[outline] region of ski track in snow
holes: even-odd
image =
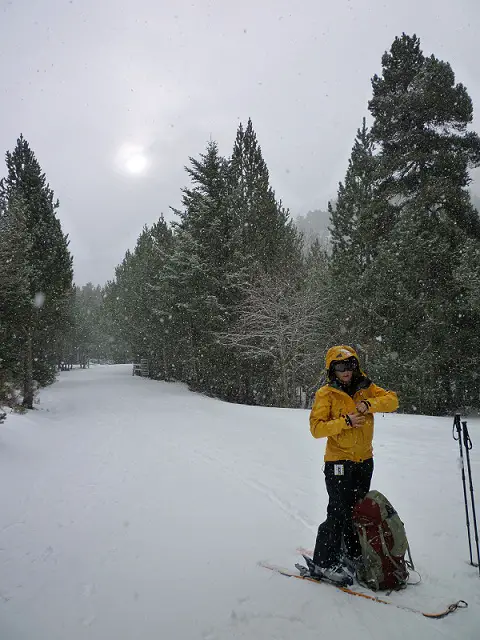
[[[267,485],[257,480],[245,476],[233,467],[224,463],[220,457],[215,457],[199,451],[195,451],[200,457],[221,467],[224,472],[232,475],[242,483],[266,496],[271,502],[277,506],[292,519],[297,521],[310,530],[315,531],[319,523],[314,523],[306,514],[298,510],[288,501],[279,496],[276,491]]]
[[[462,597],[471,606],[439,621],[346,595],[330,587],[286,578],[256,566],[259,559],[288,567],[298,560],[295,548],[313,545],[318,524],[324,518],[327,499],[322,474],[324,440],[314,440],[309,433],[307,411],[233,405],[189,392],[183,385],[132,378],[130,365],[63,372],[55,385],[42,391],[39,409],[24,416],[10,415],[0,430],[0,479],[3,488],[0,515],[0,640],[152,640],[165,637],[184,639],[311,639],[352,636],[359,640],[399,640],[403,638],[480,640],[480,577],[469,565],[464,506],[458,463],[458,445],[451,437],[452,420],[417,416],[378,415],[376,420],[374,488],[380,489],[393,501],[406,525],[414,560],[422,576],[422,584],[390,597],[396,602],[433,612]],[[480,484],[480,420],[468,420],[474,447],[471,453],[474,486]]]

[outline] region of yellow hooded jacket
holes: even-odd
[[[374,384],[359,369],[361,376],[356,391],[352,397],[341,389],[329,384],[324,385],[317,391],[310,415],[310,430],[314,438],[328,437],[324,460],[329,461],[348,460],[359,462],[372,458],[373,454],[372,442],[373,438],[374,423],[373,412],[392,412],[396,410],[399,404],[397,394],[392,391],[388,391]],[[326,365],[327,375],[332,362],[345,360],[354,356],[358,360],[358,356],[353,348],[345,345],[339,345],[329,349],[326,356]],[[356,405],[363,400],[367,402],[368,410],[365,417],[364,426],[355,428],[350,426],[345,416],[350,413],[357,413]]]

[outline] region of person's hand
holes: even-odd
[[[365,417],[362,415],[355,413],[351,413],[353,414],[348,414],[348,416],[351,422],[351,426],[354,428],[358,428],[363,426],[365,422]]]
[[[361,414],[364,414],[368,412],[368,406],[364,401],[360,401],[356,406],[357,411]]]

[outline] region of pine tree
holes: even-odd
[[[136,355],[137,362],[142,358],[148,358],[150,365],[150,375],[156,378],[169,379],[172,375],[173,358],[172,353],[173,345],[170,339],[170,323],[171,311],[165,285],[165,267],[173,249],[173,235],[162,216],[151,228],[145,228],[138,240],[134,255],[135,264],[134,269],[134,280],[131,284],[133,294],[135,301],[135,331],[131,345],[132,350]]]
[[[375,227],[375,205],[374,180],[376,163],[373,154],[373,147],[364,117],[361,129],[358,129],[348,166],[344,183],[339,184],[336,206],[329,202],[331,244],[332,248],[332,255],[334,262],[350,261],[350,270],[357,272],[362,270],[371,262],[374,252],[375,243],[378,239],[378,231]]]
[[[241,123],[238,128],[228,172],[229,192],[233,209],[236,213],[240,234],[239,250],[248,266],[248,278],[253,288],[257,279],[265,275],[292,274],[292,279],[301,268],[302,256],[302,239],[294,224],[289,218],[289,213],[277,199],[271,186],[268,170],[250,118],[245,129]],[[240,361],[239,378],[242,395],[245,402],[254,403],[257,397],[267,404],[274,401],[269,395],[273,389],[278,375],[269,359],[257,358],[253,361],[245,358]]]
[[[294,224],[289,218],[289,212],[276,200],[275,193],[270,184],[269,173],[250,118],[245,129],[241,123],[238,128],[229,169],[229,181],[233,206],[239,217],[239,222],[242,229],[242,251],[266,273],[276,273],[279,269],[293,271],[298,270],[301,261],[300,254],[301,241]]]
[[[215,332],[224,330],[230,321],[230,313],[239,296],[239,288],[244,277],[246,261],[238,250],[242,231],[237,210],[233,206],[227,178],[227,162],[220,156],[215,142],[209,142],[205,153],[200,155],[200,159],[190,158],[191,166],[186,169],[192,181],[193,187],[183,189],[183,210],[175,211],[180,218],[180,223],[176,224],[175,247],[166,269],[166,280],[173,309],[172,326],[178,337],[177,348],[180,358],[181,378],[197,388],[219,395],[228,396],[233,392],[232,373],[235,369],[233,356],[215,340]]]
[[[472,102],[463,84],[455,84],[455,77],[451,65],[432,56],[424,57],[418,37],[404,35],[395,39],[390,51],[385,53],[382,59],[382,77],[375,75],[372,80],[373,96],[368,105],[374,119],[371,133],[372,139],[378,150],[378,189],[384,200],[394,201],[398,209],[412,201],[427,214],[436,217],[445,216],[469,235],[480,237],[480,223],[466,188],[470,182],[469,169],[480,164],[480,137],[467,129],[473,118]]]
[[[468,194],[469,169],[480,163],[480,139],[467,129],[472,119],[472,103],[464,86],[456,83],[450,64],[423,55],[418,38],[402,35],[382,58],[383,73],[372,80],[373,94],[369,107],[374,119],[370,132],[364,128],[358,133],[344,184],[340,186],[337,208],[331,208],[333,249],[332,254],[332,271],[341,309],[339,313],[347,326],[346,342],[359,343],[368,351],[370,371],[380,382],[399,390],[405,410],[439,413],[454,410],[460,398],[466,397],[473,378],[464,375],[459,364],[471,345],[472,314],[461,309],[466,290],[456,277],[467,236],[479,238],[480,222]]]
[[[25,353],[24,369],[26,393],[23,404],[31,408],[33,403],[32,386],[32,378],[42,385],[53,382],[58,351],[64,329],[68,323],[70,294],[72,287],[72,259],[68,249],[68,239],[62,232],[60,223],[55,214],[58,205],[35,156],[24,137],[20,136],[14,151],[6,153],[7,176],[0,184],[0,199],[8,202],[13,198],[23,202],[25,217],[25,229],[29,239],[28,261],[29,296],[38,309],[31,316],[25,329],[27,335]]]
[[[369,298],[371,294],[368,282],[363,275],[368,268],[375,260],[378,242],[386,235],[389,224],[385,224],[385,218],[390,206],[377,197],[375,186],[377,161],[373,153],[373,144],[364,118],[361,127],[357,131],[344,182],[339,184],[336,204],[329,203],[331,243],[332,251],[330,266],[332,278],[332,287],[335,291],[337,315],[342,318],[341,326],[344,336],[337,336],[337,341],[362,342],[372,333],[369,324]]]
[[[122,264],[117,267],[115,281],[108,284],[104,293],[104,300],[102,332],[110,335],[110,350],[112,359],[123,361],[130,359],[137,363],[145,357],[149,362],[150,375],[155,378],[168,379],[174,376],[175,369],[174,356],[178,346],[171,327],[172,303],[168,296],[166,284],[166,267],[173,249],[173,235],[162,216],[151,228],[145,226],[137,241],[134,252],[127,251]]]
[[[382,57],[383,75],[373,77],[373,97],[369,104],[374,120],[371,133],[377,152],[374,157],[378,162],[375,186],[375,196],[395,211],[389,220],[388,233],[382,235],[375,262],[370,265],[359,284],[363,307],[366,312],[367,342],[373,355],[373,371],[389,377],[390,383],[401,391],[405,404],[423,412],[438,413],[455,410],[464,392],[459,386],[464,379],[460,364],[464,356],[469,328],[461,309],[462,290],[455,278],[467,236],[479,237],[480,222],[467,190],[470,169],[480,162],[480,138],[466,129],[472,118],[472,103],[464,86],[456,83],[450,64],[423,55],[418,38],[404,35],[393,43],[391,50]],[[396,359],[392,368],[392,354]]]

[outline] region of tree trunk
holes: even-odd
[[[165,380],[169,380],[169,368],[167,363],[167,359],[166,346],[164,341],[162,348],[163,360],[163,379]]]
[[[291,406],[290,399],[289,387],[288,382],[288,366],[286,360],[286,355],[283,341],[280,336],[279,343],[279,363],[281,374],[282,396],[280,400],[282,404],[281,406],[287,407]]]
[[[23,375],[23,406],[29,409],[33,409],[34,392],[33,375],[33,329],[31,324],[27,331],[25,350],[24,354]]]
[[[288,383],[288,375],[286,363],[282,360],[280,364],[281,371],[282,389],[282,395],[283,397],[281,401],[283,407],[291,407],[289,388]]]

